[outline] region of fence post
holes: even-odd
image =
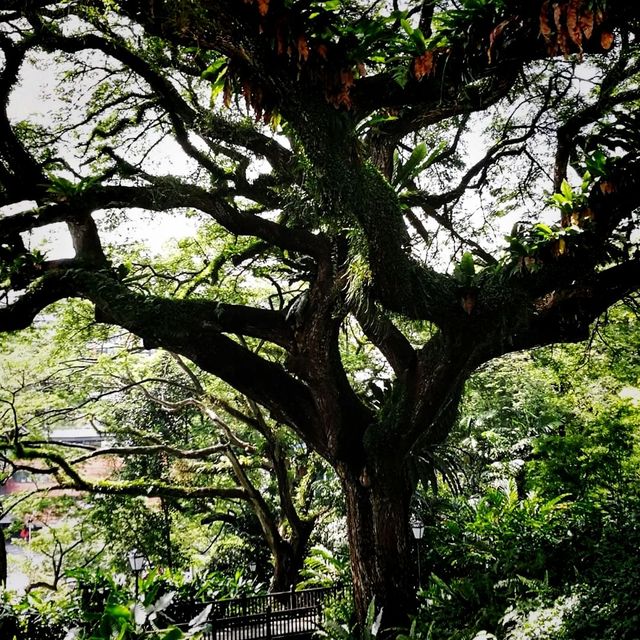
[[[266,636],[267,640],[271,640],[272,636],[271,623],[271,605],[267,606],[266,615]]]
[[[247,615],[247,596],[244,592],[241,596],[241,601],[242,615],[245,616]]]
[[[292,609],[296,608],[295,605],[295,596],[294,587],[293,583],[290,587],[289,608]]]

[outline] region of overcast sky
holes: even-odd
[[[20,84],[12,92],[8,109],[9,116],[13,121],[28,120],[45,125],[51,124],[58,109],[67,107],[53,96],[56,82],[56,74],[61,69],[52,65],[42,65],[40,69],[33,65],[25,64],[22,71]],[[143,242],[154,252],[159,252],[167,243],[194,233],[197,225],[196,220],[170,214],[140,212],[137,216],[119,225],[115,231],[104,234],[105,242],[118,242],[128,237]],[[40,229],[24,238],[32,248],[38,247],[46,251],[48,259],[72,258],[74,254],[70,237],[65,224],[55,224]],[[24,203],[21,209],[30,208],[35,203]],[[96,217],[99,223],[102,216],[99,213]]]

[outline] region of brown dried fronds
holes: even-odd
[[[540,33],[544,39],[548,54],[554,56],[561,52],[566,58],[572,53],[582,54],[584,43],[592,38],[595,29],[604,23],[605,16],[602,10],[592,11],[587,4],[587,0],[565,0],[552,2],[546,0],[542,3],[539,17]],[[613,35],[610,31],[605,29],[600,33],[600,46],[605,50],[610,49],[613,44]]]

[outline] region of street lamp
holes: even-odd
[[[142,572],[146,565],[146,558],[138,549],[134,548],[129,552],[128,557],[129,564],[132,572],[135,576],[135,599],[138,600],[139,588],[139,574]]]
[[[420,541],[423,537],[425,528],[424,524],[421,520],[416,517],[412,519],[411,524],[413,535],[416,541],[417,553],[418,577],[419,588],[421,588],[421,578],[420,555]]]
[[[34,520],[34,516],[30,514],[27,518],[27,540],[29,545],[31,544],[33,527]]]
[[[252,560],[248,563],[248,567],[249,569],[252,573],[255,572],[257,567],[256,562]]]

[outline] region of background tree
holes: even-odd
[[[9,0],[0,12],[3,70],[0,76],[0,202],[7,206],[0,221],[4,305],[0,312],[0,330],[24,329],[52,302],[81,297],[95,305],[96,318],[139,335],[146,345],[178,353],[237,389],[297,434],[336,469],[345,495],[356,605],[361,622],[372,597],[385,609],[385,624],[405,623],[412,603],[409,514],[415,478],[407,462],[415,451],[442,443],[452,428],[464,382],[477,367],[499,355],[540,345],[586,340],[590,324],[611,305],[637,289],[640,275],[636,234],[638,198],[637,48],[638,8],[624,2],[488,0],[484,2],[407,2],[405,10],[387,2],[262,0],[177,3],[160,1],[22,2]],[[177,213],[193,208],[212,239],[192,261],[160,270],[139,248],[107,246],[107,229],[142,210]],[[63,71],[59,123],[21,122],[7,111],[22,68],[32,52]],[[347,374],[340,335],[347,327],[377,349],[387,383],[363,388],[357,376]],[[49,257],[28,245],[28,231],[64,222],[73,240],[74,258]],[[519,221],[501,252],[494,222],[507,213]],[[242,297],[243,280],[264,287],[261,301]],[[234,276],[240,296],[230,301],[224,288]],[[242,99],[257,122],[240,115]],[[258,342],[269,344],[269,356],[252,348]],[[481,133],[477,111],[487,116]]]
[[[125,468],[139,478],[151,478],[158,474],[144,467],[149,464],[164,466],[166,481],[186,485],[197,481],[236,488],[237,494],[235,501],[223,500],[209,505],[209,513],[203,516],[206,522],[222,521],[237,527],[239,523],[234,511],[246,508],[253,518],[257,532],[268,547],[273,562],[272,589],[276,591],[286,590],[297,583],[312,532],[319,517],[334,507],[322,495],[326,469],[321,460],[306,448],[293,434],[287,433],[260,410],[258,405],[240,396],[229,400],[206,389],[202,380],[175,355],[178,366],[151,379],[152,386],[141,380],[134,383],[142,393],[135,394],[130,411],[117,415],[115,422],[126,426],[119,429],[118,439],[138,445],[170,443],[183,448],[198,446],[205,452],[191,463],[185,460],[181,466],[169,456],[159,460],[156,456],[142,455],[136,461],[125,459]],[[167,428],[158,428],[163,423]]]
[[[13,420],[5,420],[0,458],[11,471],[32,469],[33,461],[16,459],[16,444],[29,450],[29,457],[49,462],[39,473],[57,478],[42,488],[50,492],[62,487],[112,495],[117,500],[100,501],[106,516],[113,519],[112,533],[122,532],[123,517],[114,519],[115,511],[129,512],[133,523],[142,520],[132,501],[115,504],[122,493],[157,499],[159,510],[145,509],[145,524],[131,528],[121,541],[110,540],[110,550],[117,546],[123,554],[134,546],[144,552],[150,560],[172,570],[184,563],[175,556],[185,551],[184,536],[172,537],[174,515],[187,514],[209,525],[218,521],[234,527],[242,537],[250,533],[243,528],[251,523],[251,543],[266,546],[274,564],[270,588],[283,591],[296,584],[317,519],[335,509],[335,498],[328,498],[327,467],[296,438],[264,415],[256,404],[199,374],[178,357],[166,353],[140,354],[135,339],[111,335],[107,353],[91,352],[103,330],[93,325],[85,310],[76,307],[32,333],[33,351],[29,351],[24,340],[9,341],[2,370],[8,379],[26,380],[24,387],[8,381],[4,392],[14,398],[15,419],[23,426],[16,437]],[[80,445],[55,438],[54,428],[92,424],[103,437],[100,445]],[[189,489],[204,490],[208,500],[189,500]],[[105,460],[101,478],[84,467]],[[34,389],[52,402],[34,402]],[[42,353],[42,344],[48,342],[58,346]],[[84,313],[84,331],[77,327]],[[65,464],[55,464],[60,455]],[[211,536],[220,535],[215,526]]]

